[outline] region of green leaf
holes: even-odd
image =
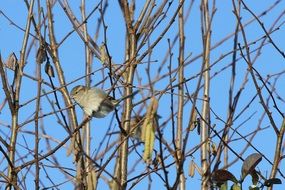
[[[236,183],[231,186],[231,190],[241,190],[241,186],[240,188],[239,184]]]
[[[262,155],[261,155],[257,153],[252,153],[254,154],[249,155],[245,160],[243,163],[241,173],[242,173],[241,180],[242,182],[246,176],[251,173],[262,159]]]
[[[219,189],[220,190],[227,190],[227,184],[225,183],[223,183]]]

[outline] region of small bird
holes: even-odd
[[[122,97],[123,98],[117,100],[110,96],[105,92],[102,90],[98,88],[94,87],[91,88],[80,85],[74,87],[71,91],[71,96],[75,101],[84,111],[88,116],[92,116],[96,118],[102,118],[104,117],[114,110],[116,106],[118,106],[120,102],[127,98],[132,97],[139,92],[137,91],[136,91],[132,94],[128,96]]]

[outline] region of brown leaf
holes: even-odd
[[[211,151],[212,155],[216,156],[217,152],[217,148],[215,143],[213,141],[211,144]]]
[[[188,175],[193,178],[195,174],[195,163],[192,159],[189,166],[189,168]]]
[[[46,53],[43,46],[40,46],[37,51],[36,58],[36,62],[39,64],[41,64],[47,59],[46,54]]]
[[[282,184],[281,180],[278,178],[273,178],[266,180],[264,183],[265,186],[269,187],[273,185],[274,184]]]
[[[108,58],[106,54],[105,45],[103,44],[98,48],[100,48],[100,52],[101,58],[100,57],[102,64],[105,64],[107,62]]]
[[[7,61],[6,62],[6,66],[11,69],[15,70],[17,63],[18,65],[18,60],[14,52],[10,54]]]
[[[212,180],[215,182],[220,184],[225,182],[229,180],[235,183],[239,182],[238,181],[234,175],[230,172],[226,170],[222,169],[221,169],[214,171],[212,174]]]
[[[241,174],[242,172],[241,180],[243,181],[246,176],[251,173],[262,159],[262,156],[261,155],[257,153],[254,153],[250,155],[244,160],[242,167]]]
[[[190,127],[190,131],[193,131],[197,126],[197,112],[195,109],[192,115],[191,122],[192,120]]]
[[[253,170],[250,174],[252,177],[252,181],[253,185],[257,185],[259,178],[259,177],[256,170]]]
[[[55,76],[53,68],[50,63],[46,63],[45,67],[45,71],[48,76],[54,78]]]

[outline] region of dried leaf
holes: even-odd
[[[266,180],[264,183],[265,186],[269,187],[273,185],[274,184],[282,184],[281,180],[278,178],[273,178]]]
[[[18,65],[18,60],[14,52],[10,54],[7,61],[6,62],[6,66],[11,69],[15,70],[17,63]]]
[[[45,50],[43,46],[40,46],[37,51],[36,57],[36,61],[38,64],[42,64],[47,59]]]
[[[213,156],[214,154],[214,157],[217,153],[217,148],[214,142],[212,142],[211,145],[211,152]]]
[[[50,63],[47,62],[45,65],[45,71],[48,76],[54,78],[55,76],[53,68]]]
[[[191,122],[190,131],[193,131],[197,126],[197,122],[196,124],[197,120],[197,112],[195,109],[194,112],[192,115],[191,121],[193,122]]]
[[[253,185],[257,185],[259,178],[259,177],[256,170],[253,170],[250,174],[252,177],[252,181]]]
[[[98,48],[100,48],[100,52],[101,58],[100,59],[102,63],[103,64],[107,62],[107,57],[105,49],[105,45],[103,44]]]
[[[229,180],[235,183],[239,182],[238,181],[234,175],[230,172],[226,170],[222,169],[221,169],[214,171],[212,174],[212,180],[217,183],[220,184],[224,183]]]
[[[189,166],[189,168],[188,175],[193,178],[195,174],[195,163],[192,159]]]
[[[242,167],[241,174],[242,172],[241,181],[243,181],[246,176],[251,173],[262,159],[262,156],[261,155],[257,153],[254,153],[250,155],[244,160]]]

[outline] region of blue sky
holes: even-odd
[[[218,73],[211,81],[211,105],[212,111],[225,121],[227,117],[228,99],[228,92],[230,83],[231,71],[230,67],[224,68],[231,63],[232,54],[219,61],[211,68],[211,75]],[[59,56],[65,75],[67,83],[84,76],[84,44],[74,31],[59,48]],[[123,63],[125,50],[125,31],[122,14],[117,1],[110,3],[106,13],[105,20],[108,26],[107,35],[107,44],[113,61],[118,64]],[[212,25],[212,45],[216,44],[229,35],[233,33],[236,24],[231,1],[216,1],[216,11]],[[202,53],[202,47],[199,2],[195,1],[188,20],[185,24],[185,33],[186,37],[185,56],[191,55],[189,61]],[[4,16],[0,13],[0,50],[2,59],[6,60],[10,53],[14,52],[19,57],[24,33],[8,21]],[[261,54],[257,59],[254,65],[264,79],[269,75],[284,71],[284,59],[271,44],[267,43],[262,49]],[[241,126],[237,131],[245,135],[255,130],[264,111],[257,97],[245,112],[234,121],[233,128]],[[156,61],[151,64],[150,70],[152,79],[156,77],[159,66],[168,50],[167,38],[172,40],[177,33],[178,25],[177,18],[173,25],[160,42],[153,50],[151,60]],[[23,1],[0,1],[0,10],[18,26],[25,28],[27,10]],[[251,143],[272,162],[274,156],[275,140],[274,132],[271,127],[259,132]],[[28,155],[23,160],[27,161],[33,158],[29,153],[34,148],[34,136],[28,133],[34,130],[34,122],[22,127],[18,137],[19,155]],[[57,2],[53,10],[56,38],[59,43],[72,29],[72,26],[62,9]],[[92,152],[96,152],[113,117],[111,113],[108,117],[101,119],[93,119],[91,123],[92,127]],[[43,119],[42,123],[49,137],[59,141],[66,137],[67,133],[58,123],[54,115]],[[250,77],[240,98],[236,114],[243,110],[246,105],[257,92]],[[260,19],[268,30],[284,9],[285,2],[281,0],[281,2]],[[25,78],[23,84],[20,104],[24,103],[36,96],[36,82]],[[232,51],[233,45],[232,37],[211,52],[211,63],[213,63],[228,52]],[[245,27],[248,42],[253,42],[265,35],[257,21]],[[160,101],[158,112],[162,117],[159,123],[164,123],[170,116],[170,95],[166,93]],[[284,110],[284,74],[277,79],[274,95],[280,110]],[[271,36],[275,44],[283,51],[285,47],[284,42],[284,16],[275,24],[281,28],[274,32]],[[273,5],[275,1],[261,0],[257,2],[245,1],[253,12],[258,15]],[[234,89],[234,95],[238,91],[243,82],[247,67],[247,63],[240,59],[237,63],[237,72],[236,85]],[[28,75],[35,76],[36,67],[35,58],[37,45],[32,45],[25,70]],[[4,137],[10,133],[6,126],[10,124],[10,117],[7,104],[1,111],[0,118],[0,125],[3,126],[0,133]],[[43,163],[55,183],[62,182],[66,178],[56,169],[52,168],[53,164],[50,160],[44,160]],[[185,66],[185,79],[196,75],[199,70],[202,61],[201,57]],[[35,108],[35,101],[20,109],[20,124],[33,116]],[[61,148],[55,155],[63,166],[73,168],[72,157],[66,157],[66,148]],[[93,36],[99,15],[97,11],[88,21],[88,31]],[[145,86],[148,82],[146,74],[146,64],[140,64],[137,68],[141,78],[141,84]],[[200,178],[197,173],[194,178],[187,177],[187,187],[192,187],[197,189],[200,185]],[[271,98],[269,107],[277,126],[281,125],[282,119],[273,106]],[[264,175],[269,175],[271,166],[264,158],[258,168]],[[151,43],[156,39],[171,17],[170,14],[150,38]],[[230,144],[235,151],[239,152],[244,148],[245,144],[244,140],[237,140]],[[219,132],[225,124],[211,113],[211,121]],[[188,149],[195,147],[199,142],[199,136],[195,133],[191,133]],[[170,79],[166,77],[155,84],[154,89],[159,90],[165,89]],[[188,157],[185,164],[185,170],[186,176],[189,164],[192,159],[199,164],[200,156],[198,151],[192,157]],[[153,181],[152,188],[162,188],[163,183],[156,174],[151,175]],[[41,100],[43,113],[48,113],[53,110],[44,96]],[[242,161],[238,161],[234,166],[228,169],[239,178]],[[189,119],[189,114],[192,104],[188,103],[184,109],[184,127],[186,127]],[[104,75],[100,72],[96,72],[92,77],[92,86],[101,81],[106,72],[105,70]],[[171,123],[167,123],[164,127],[164,135],[166,140],[171,140]],[[70,1],[72,9],[80,19],[80,2]],[[173,68],[177,67],[178,47],[177,42],[172,49],[173,55]],[[134,172],[130,174],[130,178],[145,170],[145,164],[141,161]],[[242,23],[248,22],[253,16],[242,8]],[[190,92],[194,92],[197,82],[197,77],[186,84]],[[26,184],[29,189],[34,187],[33,174],[28,174]],[[132,153],[129,160],[130,169],[138,158],[137,153]],[[93,65],[94,71],[102,67],[100,60],[94,58]],[[41,178],[45,186],[52,185],[45,177],[45,173],[41,169]],[[135,189],[140,189],[149,185],[146,177]],[[85,83],[84,78],[68,86],[69,91],[76,85]],[[87,1],[87,15],[94,6],[94,1]],[[46,151],[45,137],[42,137],[40,145],[42,151]],[[163,67],[160,75],[167,74],[169,60]],[[262,122],[261,127],[271,126],[266,116]],[[251,51],[259,47],[261,40],[250,46]],[[103,41],[103,34],[102,29],[97,42],[99,46]],[[243,158],[256,151],[250,148],[244,153]],[[72,185],[68,182],[59,187],[63,189],[69,189]],[[82,112],[77,105],[78,120],[82,121]],[[171,182],[175,175],[175,167],[170,169]],[[108,171],[113,171],[114,161],[107,166]],[[102,189],[107,184],[101,179],[98,183]],[[0,103],[2,103],[4,96],[3,90],[0,90]],[[5,168],[7,163],[3,160],[0,164],[1,169]],[[118,126],[114,121],[111,126],[116,131]],[[239,44],[244,45],[241,34],[239,36]],[[107,89],[111,86],[107,83],[100,88]],[[139,101],[142,97],[137,95],[133,101]],[[144,147],[138,147],[137,151],[142,153]],[[198,101],[198,109],[201,109],[202,101]],[[48,82],[48,78],[43,72],[43,79]],[[142,53],[147,49],[146,45],[138,54]],[[10,80],[13,76],[11,70],[8,74]],[[50,91],[50,87],[42,86],[46,91]],[[268,93],[263,89],[262,94],[267,97]],[[281,170],[285,168],[284,161],[280,166]],[[171,16],[176,2],[170,9]],[[135,85],[140,85],[139,80],[135,79]],[[269,81],[272,85],[275,78],[273,77]],[[116,140],[117,136],[112,136],[111,141]],[[54,96],[50,93],[49,98],[53,100]],[[219,139],[211,139],[217,144]],[[58,142],[52,142],[52,146],[56,146]],[[274,187],[282,190],[282,185]],[[177,109],[177,96],[174,104]],[[188,0],[184,7],[190,6]],[[145,95],[149,94],[148,90],[144,90]],[[103,148],[108,142],[103,141]],[[22,145],[28,146],[29,150],[23,147]],[[252,53],[252,59],[257,54]],[[277,100],[277,94],[282,98]],[[234,155],[230,153],[231,161]],[[116,97],[122,96],[117,92]],[[58,85],[57,79],[53,81]],[[75,171],[69,170],[73,175]],[[30,37],[29,44],[33,41]],[[142,8],[138,4],[137,9]],[[259,85],[263,84],[259,80]],[[167,163],[173,160],[169,159]],[[239,137],[235,134],[235,138]]]

